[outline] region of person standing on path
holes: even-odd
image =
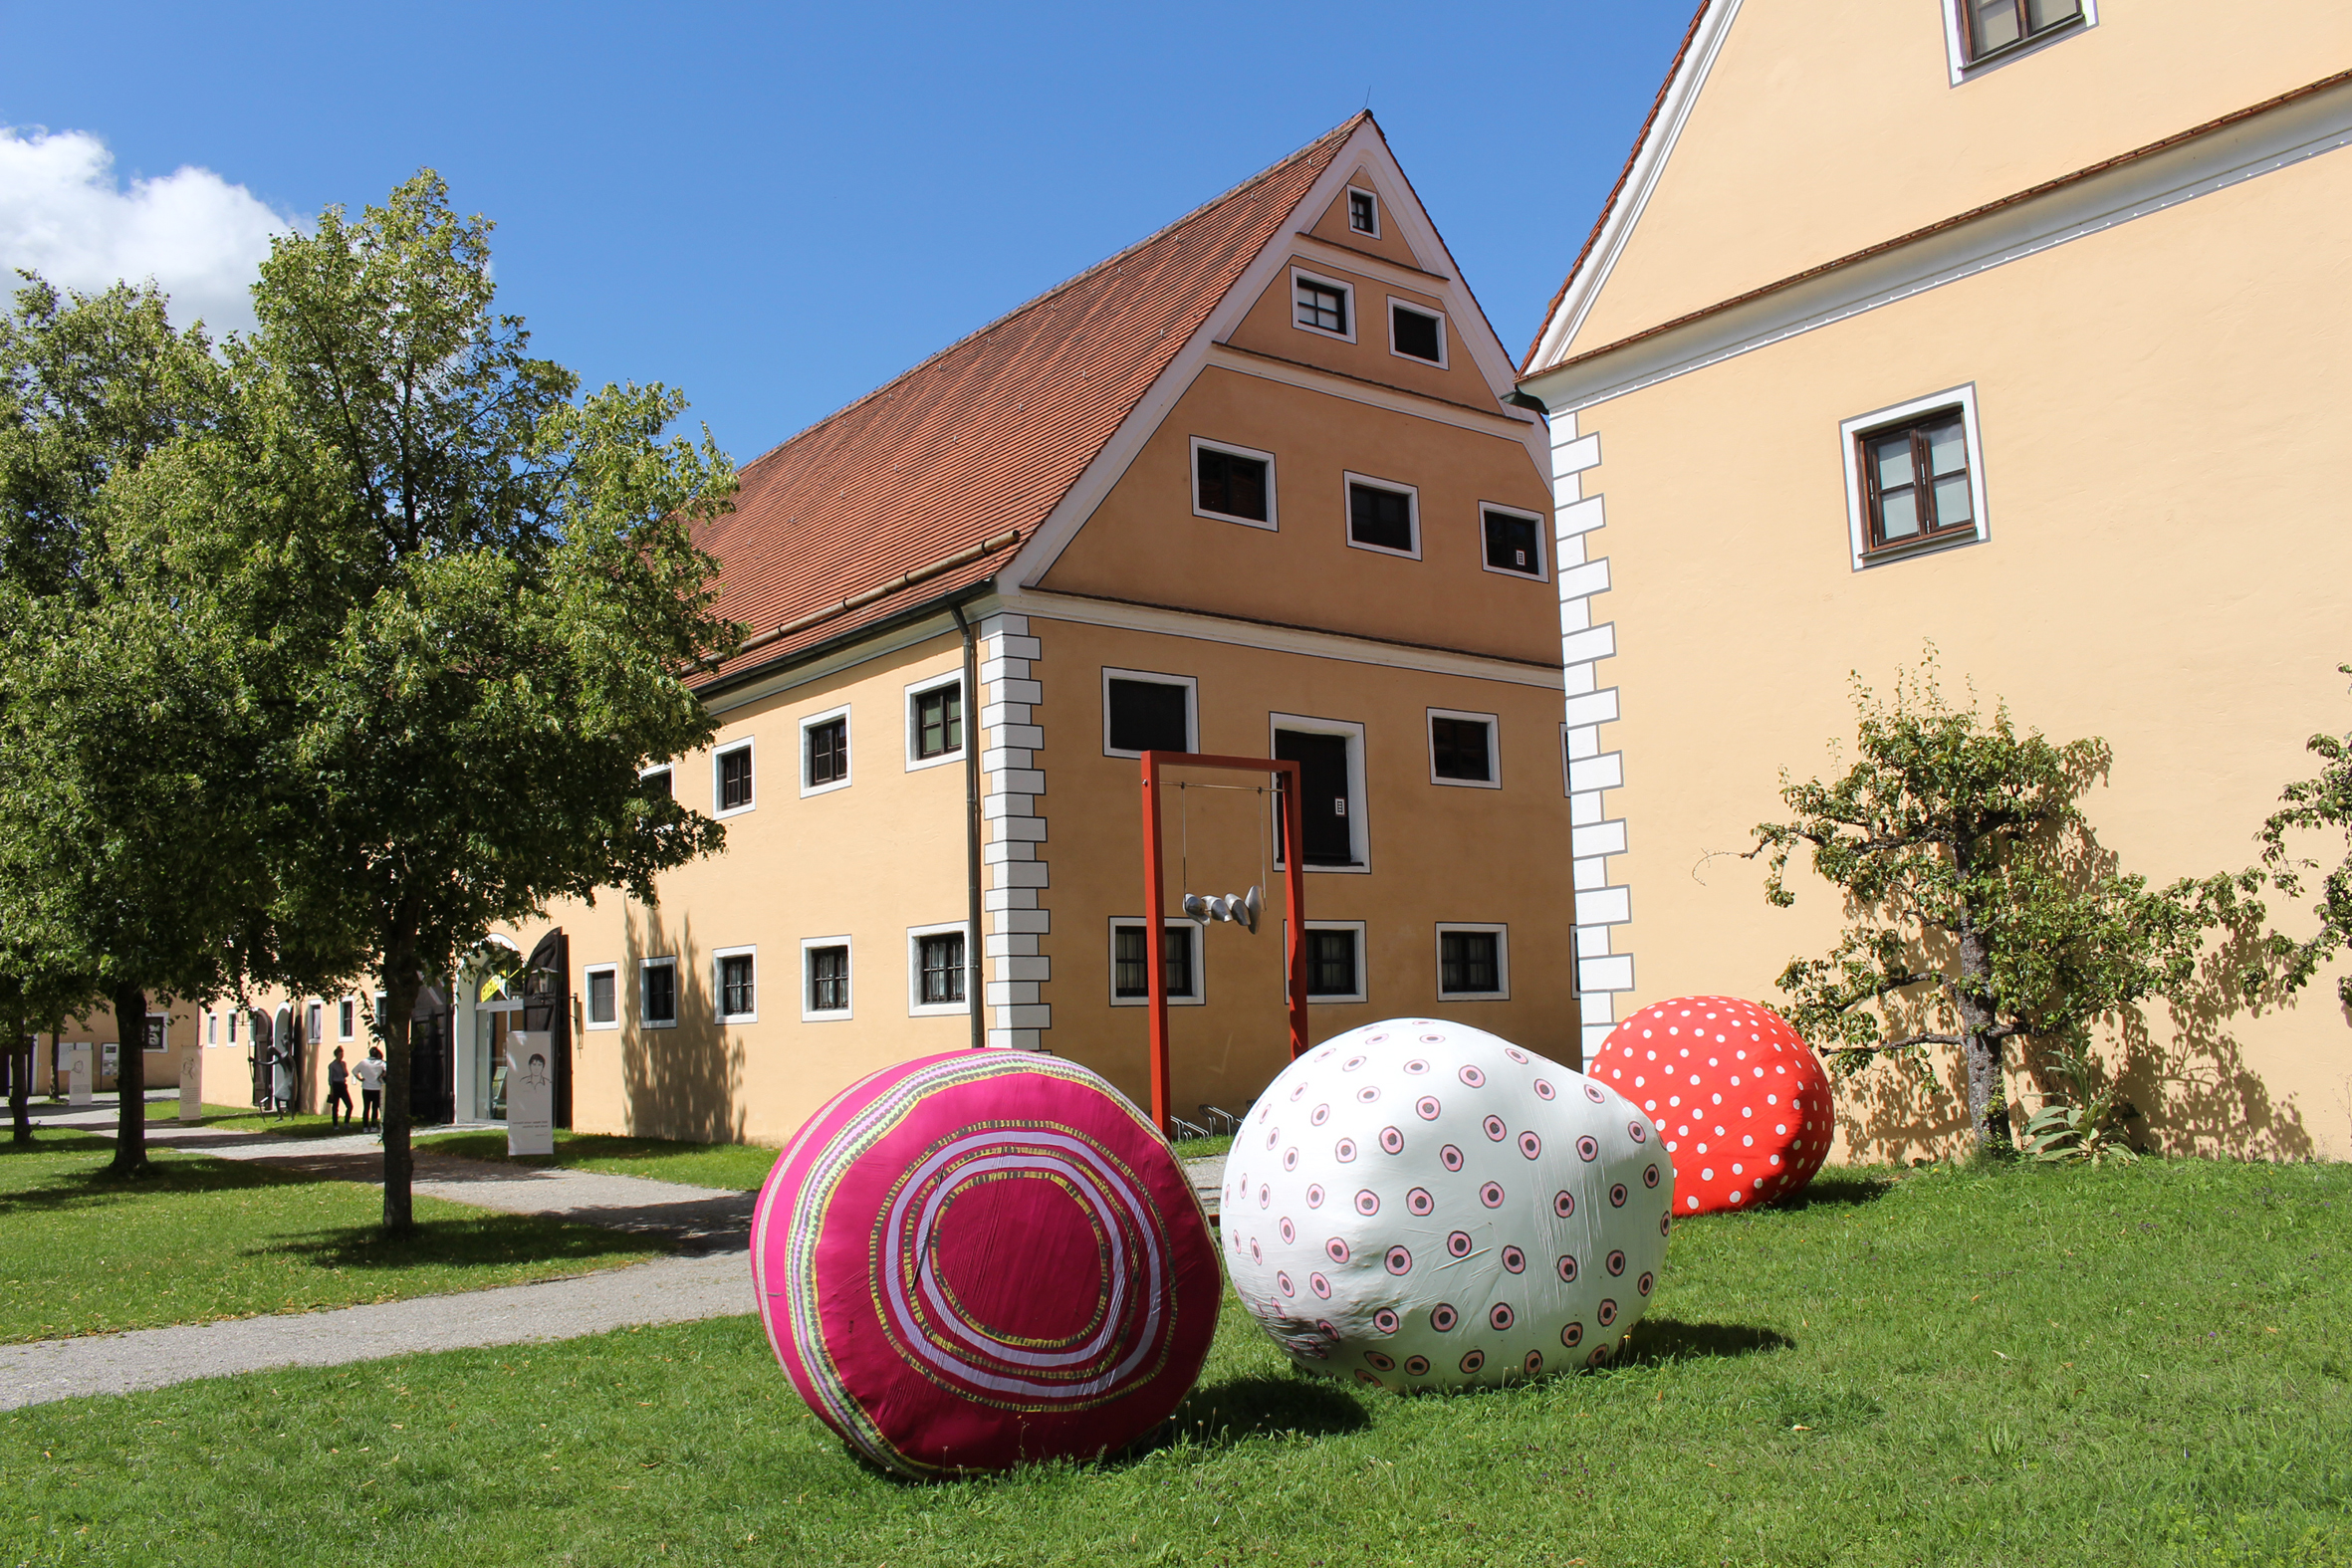
[[[382,1083],[386,1073],[386,1064],[382,1059],[380,1047],[370,1045],[366,1057],[357,1064],[355,1071],[361,1085],[362,1129],[379,1129],[382,1097]]]
[[[344,1059],[344,1048],[337,1046],[327,1072],[329,1084],[328,1105],[332,1125],[348,1125],[353,1115],[353,1105],[348,1084],[350,1070]]]

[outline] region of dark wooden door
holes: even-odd
[[[1300,764],[1304,853],[1303,862],[1310,865],[1347,865],[1356,863],[1352,848],[1351,816],[1358,806],[1349,796],[1348,741],[1344,736],[1277,730],[1276,758]]]

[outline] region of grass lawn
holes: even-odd
[[[2352,1169],[2179,1162],[2124,1170],[1829,1174],[1803,1207],[1684,1223],[1633,1359],[1610,1370],[1471,1396],[1401,1399],[1295,1375],[1230,1305],[1212,1361],[1178,1422],[1135,1455],[931,1487],[899,1484],[860,1467],[801,1407],[750,1318],[320,1371],[275,1373],[0,1414],[0,1561],[477,1563],[1096,1564],[2120,1564],[2352,1561],[2352,1332],[2344,1310],[2352,1258]]]
[[[764,1183],[780,1153],[776,1148],[749,1144],[705,1144],[646,1138],[556,1131],[554,1157],[522,1157],[510,1163],[543,1167],[551,1165],[720,1189],[756,1190]],[[472,1131],[421,1135],[415,1145],[420,1149],[479,1160],[509,1162],[504,1131]]]
[[[1223,1155],[1229,1152],[1233,1141],[1229,1134],[1209,1137],[1173,1140],[1172,1146],[1178,1158],[1187,1160]]]
[[[381,1193],[358,1183],[314,1179],[166,1148],[151,1148],[152,1173],[127,1183],[106,1176],[112,1141],[45,1129],[28,1149],[0,1140],[0,1343],[378,1301],[573,1274],[665,1251],[654,1238],[418,1198],[416,1233],[394,1243],[376,1232]]]
[[[336,1136],[361,1131],[355,1120],[338,1126],[323,1114],[299,1113],[281,1116],[272,1111],[242,1106],[216,1105],[208,1102],[202,1106],[204,1126],[234,1130],[243,1133],[270,1133],[298,1137]],[[159,1115],[150,1107],[149,1120],[151,1124],[177,1126],[176,1113],[168,1107]]]

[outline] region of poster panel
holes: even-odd
[[[181,1059],[179,1073],[178,1120],[184,1123],[195,1122],[202,1120],[202,1050],[191,1048]]]
[[[553,1155],[554,1065],[551,1060],[550,1031],[517,1029],[509,1032],[507,1056],[509,1071],[506,1082],[507,1131],[510,1155]]]
[[[87,1106],[93,1103],[93,1047],[86,1042],[65,1046],[68,1093],[68,1104],[75,1106]]]

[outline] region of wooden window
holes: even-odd
[[[1501,992],[1500,934],[1492,931],[1441,931],[1440,936],[1440,996],[1490,996]]]
[[[1371,192],[1350,188],[1347,190],[1349,227],[1354,232],[1373,237],[1380,235],[1377,197]]]
[[[1966,425],[1962,409],[1951,406],[1902,425],[1865,432],[1857,437],[1867,531],[1866,554],[1973,535],[1976,529]]]
[[[1115,999],[1143,999],[1148,997],[1148,974],[1145,968],[1145,928],[1140,924],[1122,924],[1114,927],[1113,984]],[[1196,929],[1186,922],[1166,926],[1161,934],[1166,995],[1172,1000],[1189,1000],[1196,996],[1196,984],[1193,941]]]
[[[1299,276],[1295,281],[1295,323],[1300,326],[1344,336],[1349,334],[1349,291],[1341,286]]]
[[[616,974],[611,968],[588,971],[587,978],[587,1020],[589,1024],[608,1025],[616,1022]]]
[[[1349,483],[1349,538],[1356,545],[1407,555],[1417,555],[1415,520],[1415,497],[1409,492],[1358,481]]]
[[[918,939],[919,1005],[928,1007],[961,1004],[966,1000],[966,962],[964,933],[959,932],[925,935]]]
[[[961,752],[962,747],[963,707],[960,682],[917,693],[913,700],[912,720],[916,759],[924,760]]]
[[[1493,569],[1541,577],[1543,570],[1538,521],[1532,517],[1490,508],[1482,509],[1486,565]]]
[[[1107,744],[1110,752],[1139,754],[1148,751],[1188,752],[1190,748],[1190,705],[1193,688],[1188,684],[1113,677],[1106,680]]]
[[[641,970],[641,1019],[648,1025],[667,1026],[675,1023],[677,1014],[676,969],[674,960],[663,959],[644,963]]]
[[[747,744],[721,753],[718,757],[718,806],[722,812],[749,808],[753,802],[753,750]]]
[[[1269,494],[1270,464],[1263,459],[1202,445],[1196,447],[1197,510],[1261,523],[1270,521]]]
[[[1975,63],[2016,45],[2030,41],[2083,20],[2082,0],[1957,0],[1962,9],[1970,64]]]
[[[717,963],[721,997],[721,1014],[728,1017],[756,1016],[755,954],[739,954],[722,956]]]
[[[1494,783],[1493,721],[1485,718],[1434,715],[1429,719],[1433,778],[1440,780],[1485,784]]]
[[[849,760],[847,718],[843,716],[809,725],[805,730],[805,742],[807,785],[812,788],[846,782],[849,776]]]
[[[1435,315],[1400,304],[1391,304],[1392,345],[1396,353],[1440,364],[1445,360],[1441,319]]]
[[[807,1010],[813,1013],[844,1012],[850,1008],[849,951],[846,944],[807,948],[808,999]]]
[[[1359,974],[1359,932],[1353,929],[1310,929],[1306,933],[1308,949],[1308,993],[1310,997],[1354,997],[1361,994]]]
[[[1301,772],[1300,792],[1304,865],[1359,865],[1355,855],[1350,781],[1349,737],[1345,735],[1278,729],[1275,736],[1277,760],[1298,762]],[[1278,813],[1278,852],[1287,860],[1287,844],[1281,841],[1288,825]]]

